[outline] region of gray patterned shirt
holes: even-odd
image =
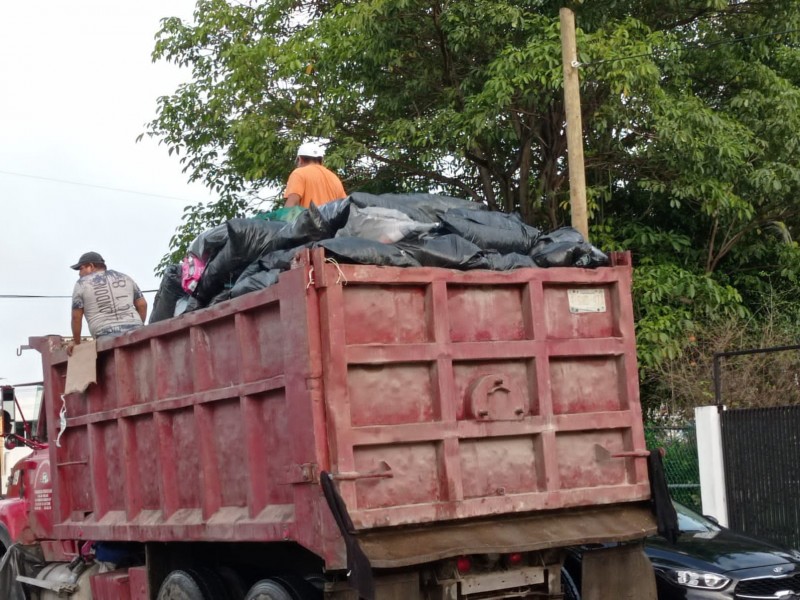
[[[81,277],[75,285],[72,297],[72,309],[83,309],[90,332],[95,338],[117,334],[142,327],[143,323],[134,305],[134,301],[144,297],[138,286],[128,275],[112,270],[105,270],[92,273]]]

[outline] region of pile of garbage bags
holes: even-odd
[[[327,256],[339,262],[387,266],[506,270],[536,267],[595,267],[608,264],[608,257],[586,241],[580,233],[571,227],[563,227],[547,234],[523,222],[517,215],[489,211],[483,206],[466,200],[431,194],[383,194],[352,193],[349,197],[305,210],[280,210],[250,218],[236,218],[203,233],[194,240],[182,262],[167,268],[155,300],[150,324],[273,285],[281,272],[289,269],[295,255],[304,248],[323,247]]]

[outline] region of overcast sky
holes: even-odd
[[[171,15],[191,19],[193,0],[139,0],[133,3],[104,0],[40,0],[36,2],[0,2],[0,196],[0,295],[16,294],[70,296],[77,275],[69,268],[84,251],[95,250],[104,256],[109,267],[131,275],[143,290],[157,289],[159,282],[153,272],[180,220],[184,205],[213,199],[200,185],[188,185],[178,160],[152,140],[134,141],[155,114],[157,96],[169,94],[190,75],[168,64],[152,64],[150,57],[160,19]],[[70,299],[66,297],[50,299],[0,299],[0,375],[2,384],[42,380],[40,354],[29,349],[19,358],[15,350],[32,336],[51,334],[69,335]],[[153,293],[145,294],[152,308]]]

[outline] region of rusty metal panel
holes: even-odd
[[[379,568],[395,568],[467,554],[506,553],[549,549],[598,543],[613,539],[622,542],[637,540],[655,533],[656,527],[654,518],[647,504],[612,505],[517,515],[512,519],[499,517],[466,522],[445,522],[404,529],[377,529],[361,531],[357,537],[372,565]]]
[[[157,541],[184,540],[226,540],[259,541],[296,539],[326,556],[337,557],[341,540],[324,530],[329,526],[318,513],[325,507],[311,482],[327,456],[322,404],[319,328],[314,289],[307,289],[308,269],[287,273],[276,287],[226,304],[153,325],[129,335],[98,343],[98,383],[84,393],[62,398],[67,356],[55,343],[39,343],[48,374],[47,404],[50,440],[61,439],[50,447],[54,476],[55,536],[60,538]],[[67,428],[61,431],[58,415],[64,406]],[[314,465],[310,476],[303,478],[303,465]],[[298,531],[297,521],[305,523],[303,531]]]
[[[620,452],[646,452],[639,402],[630,287],[631,268],[627,264],[603,269],[526,269],[508,273],[320,265],[324,272],[319,292],[324,338],[330,340],[323,358],[332,473],[343,473],[339,487],[357,528],[364,529],[520,512],[644,500],[649,496],[646,468],[642,457],[613,457]]]
[[[130,579],[128,572],[123,570],[115,571],[97,574],[93,575],[90,579],[91,597],[97,599],[131,600]]]

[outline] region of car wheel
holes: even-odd
[[[561,569],[561,581],[563,596],[564,600],[581,600],[581,596],[577,586],[573,578],[566,569]]]

